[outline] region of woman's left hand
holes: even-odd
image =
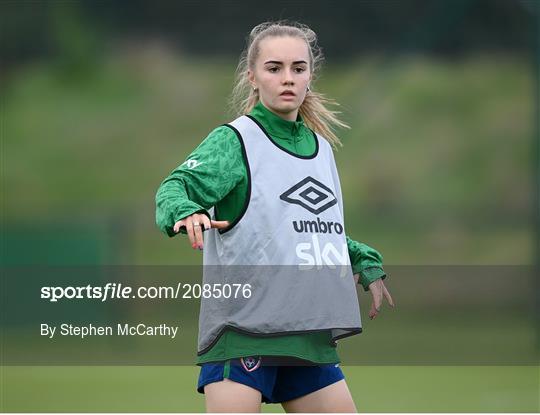
[[[395,307],[395,304],[382,279],[380,278],[372,282],[369,286],[369,290],[372,295],[372,303],[371,308],[369,314],[370,319],[374,319],[378,314],[382,305],[383,297],[386,299],[391,307]],[[356,274],[355,277],[356,283],[358,280],[359,274]]]
[[[380,311],[381,305],[382,305],[383,295],[388,302],[391,307],[395,307],[393,300],[382,279],[380,278],[373,282],[369,285],[369,289],[372,295],[373,300],[369,314],[370,319],[374,319]]]

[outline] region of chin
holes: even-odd
[[[285,104],[278,105],[274,107],[276,111],[283,112],[285,113],[293,111],[300,107],[293,103],[287,103]]]

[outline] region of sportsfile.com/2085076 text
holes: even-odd
[[[84,299],[95,299],[103,301],[118,299],[171,299],[224,298],[242,298],[247,299],[251,297],[251,285],[238,283],[228,284],[192,284],[179,282],[176,286],[140,286],[135,289],[133,287],[119,283],[108,283],[102,286],[95,286],[91,285],[81,286],[45,286],[41,287],[41,298],[53,302],[57,302],[61,300]]]

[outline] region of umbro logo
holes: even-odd
[[[336,204],[337,201],[331,189],[312,177],[309,176],[304,179],[280,195],[280,199],[289,203],[299,205],[314,214],[317,215],[323,212]]]

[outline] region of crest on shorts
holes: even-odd
[[[251,357],[240,358],[242,365],[246,371],[250,372],[254,371],[260,366],[262,358],[261,357],[249,356]]]

